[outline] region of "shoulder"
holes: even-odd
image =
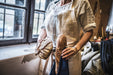
[[[77,10],[78,8],[77,13],[78,11],[77,16],[79,14],[80,15],[84,14],[87,10],[88,9],[90,8],[90,5],[88,0],[74,0],[77,1]]]
[[[89,8],[90,6],[89,0],[81,0],[82,5],[85,5],[86,8]]]
[[[82,8],[80,7],[85,6],[89,4],[89,1],[87,0],[72,0],[73,5],[72,5],[75,9],[77,7]]]
[[[89,1],[90,0],[78,0],[78,9],[83,10],[81,11],[85,10],[84,11],[90,8],[91,7]]]
[[[86,4],[89,3],[89,0],[80,0],[81,2]]]

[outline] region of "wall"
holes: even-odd
[[[94,35],[99,36],[105,36],[105,33],[106,27],[108,24],[109,17],[112,3],[112,0],[89,0],[90,3],[93,10],[95,17],[95,21],[97,26],[98,27],[94,29],[94,33],[93,36],[96,36]],[[92,38],[93,40],[93,37]]]

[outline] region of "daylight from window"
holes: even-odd
[[[110,31],[108,32],[113,33],[113,5],[112,3],[112,7],[111,14],[109,20],[108,27],[107,25],[106,31]]]
[[[37,10],[45,11],[45,4],[46,0],[35,0],[35,9],[36,11],[34,13],[34,17],[33,30],[33,36],[32,34],[33,38],[36,38],[40,31],[40,27],[43,23],[44,17],[44,12],[40,12]]]
[[[7,39],[5,40],[10,39],[19,39],[20,37],[20,39],[24,37],[24,24],[25,14],[25,10],[23,9],[21,9],[13,7],[9,7],[0,5],[0,40]],[[0,2],[2,2],[7,4],[20,5],[18,6],[22,5],[25,6],[24,0],[0,0]]]

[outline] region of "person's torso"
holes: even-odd
[[[80,37],[79,32],[80,34],[80,27],[77,21],[77,18],[76,18],[74,10],[72,8],[72,2],[68,3],[62,6],[60,6],[60,3],[56,3],[54,6],[54,9],[51,9],[51,10],[46,18],[47,19],[49,20],[45,23],[47,23],[46,25],[46,29],[48,37],[49,37],[54,41],[52,42],[56,42],[57,37],[61,34],[64,34],[67,38],[67,44],[70,46],[72,46],[76,44]]]

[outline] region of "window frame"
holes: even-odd
[[[48,4],[53,0],[46,0],[45,5],[45,11],[43,10],[39,10],[37,8],[36,10],[34,6],[34,10],[33,12],[38,11],[36,12],[42,13],[46,13],[45,12],[47,8]],[[37,38],[33,38],[31,34],[31,37],[29,41],[29,42],[33,41],[31,42],[36,42],[37,40]],[[44,14],[44,15],[45,15],[46,14]],[[33,16],[34,18],[34,15]],[[33,29],[33,28],[32,27],[32,29]],[[39,36],[39,35],[38,34],[38,36]]]
[[[24,27],[24,38],[22,39],[16,39],[4,40],[0,40],[0,46],[6,46],[11,45],[22,44],[29,43],[27,44],[34,42],[36,42],[38,37],[36,38],[32,38],[33,27],[34,15],[35,10],[36,11],[45,13],[46,12],[42,10],[39,10],[35,9],[35,0],[26,0],[25,7],[23,7],[11,4],[1,3],[0,4],[0,5],[4,6],[18,8],[26,10],[25,11]],[[48,5],[51,0],[46,0],[45,9],[46,11],[46,9]]]

